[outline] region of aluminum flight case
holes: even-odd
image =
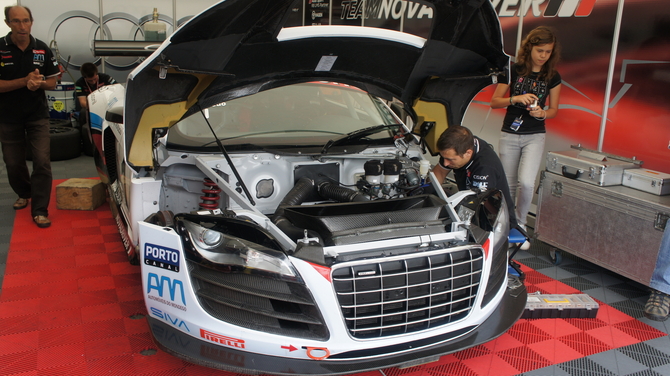
[[[659,196],[633,189],[622,185],[606,187],[600,187],[543,170],[540,182],[534,236],[539,240],[559,250],[565,251],[645,285],[649,285],[658,254],[662,236],[668,219],[670,215],[670,196]]]
[[[660,172],[641,168],[639,169],[624,169],[622,185],[657,195],[666,195],[670,194],[670,174]]]
[[[622,184],[624,169],[631,169],[638,168],[642,162],[618,156],[590,150],[576,146],[572,146],[573,149],[565,151],[551,151],[547,153],[546,160],[546,169],[551,172],[599,186],[609,186]]]

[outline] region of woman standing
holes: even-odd
[[[499,153],[507,179],[512,199],[516,204],[516,217],[519,224],[525,229],[527,214],[531,205],[536,177],[544,155],[545,135],[545,120],[556,117],[558,112],[561,78],[555,67],[560,57],[560,47],[553,30],[543,25],[532,30],[523,41],[516,57],[516,62],[511,68],[510,84],[498,84],[491,100],[491,109],[507,108],[499,144]]]

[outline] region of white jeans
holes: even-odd
[[[516,217],[519,224],[525,226],[527,214],[530,208],[534,192],[535,183],[537,174],[541,165],[544,153],[545,139],[545,133],[531,134],[514,134],[505,132],[501,132],[499,144],[499,154],[506,176],[509,187],[512,200],[516,203]]]

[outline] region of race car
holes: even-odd
[[[492,340],[511,327],[525,309],[526,293],[523,283],[509,277],[509,212],[499,190],[447,192],[441,184],[431,184],[430,156],[436,156],[435,139],[450,124],[459,124],[470,101],[485,86],[508,77],[509,59],[502,51],[500,26],[488,0],[450,1],[359,1],[225,0],[198,14],[175,32],[121,84],[106,86],[88,96],[97,168],[110,193],[111,204],[130,262],[140,264],[149,327],[157,345],[168,353],[197,364],[239,373],[289,375],[326,375],[349,374],[394,366],[407,367],[437,360],[440,356]]]

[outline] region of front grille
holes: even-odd
[[[427,252],[418,254],[345,263],[333,266],[332,273],[333,284],[350,334],[355,338],[367,339],[415,332],[455,322],[467,316],[472,308],[479,289],[483,264],[482,248],[460,248]]]
[[[189,272],[200,306],[210,315],[222,321],[243,327],[268,333],[315,340],[328,340],[329,333],[323,319],[306,287],[301,283],[284,281],[253,274],[218,271],[192,261],[187,261]]]

